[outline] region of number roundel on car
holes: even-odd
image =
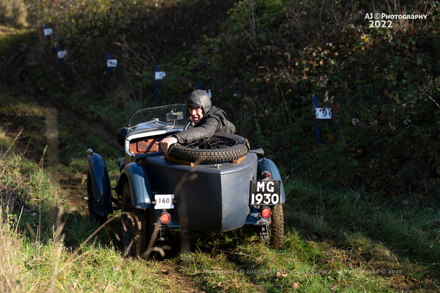
[[[231,161],[236,160],[244,156],[248,153],[250,148],[248,140],[238,135],[222,133],[215,133],[212,137],[187,144],[188,145],[175,144],[168,154],[171,157],[191,162],[211,162],[209,163]]]

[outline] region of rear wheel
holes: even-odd
[[[273,247],[277,249],[281,249],[283,245],[284,241],[284,220],[283,205],[276,205],[271,208],[272,214],[270,224],[261,226],[257,229],[262,240],[267,244],[272,244]]]
[[[271,229],[271,233],[270,234],[271,238],[274,248],[279,249],[283,246],[284,240],[284,218],[283,205],[277,205],[272,207],[272,221],[270,229]]]
[[[129,184],[124,184],[122,192],[122,203],[121,207],[122,213],[121,217],[122,223],[122,240],[124,252],[124,256],[128,256],[139,257],[147,250],[147,246],[150,238],[150,227],[148,219],[148,210],[146,211],[135,208],[132,203],[131,197],[131,193]]]
[[[87,177],[87,195],[88,199],[87,200],[88,204],[89,216],[91,220],[100,223],[98,224],[102,224],[107,220],[107,216],[102,216],[96,213],[96,212],[93,205],[94,197],[93,187],[91,178],[91,174],[89,170]]]

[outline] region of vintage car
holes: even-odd
[[[168,229],[184,229],[184,231],[217,232],[226,231],[242,227],[253,227],[267,244],[271,242],[278,249],[283,245],[284,227],[283,204],[286,199],[280,174],[277,167],[271,160],[264,158],[258,160],[257,155],[265,155],[262,149],[250,150],[248,140],[235,134],[216,133],[211,137],[186,145],[175,144],[168,154],[161,151],[156,142],[174,133],[186,130],[189,126],[187,106],[183,104],[175,104],[140,110],[131,117],[128,127],[121,128],[117,134],[117,140],[125,148],[124,157],[119,159],[120,176],[116,187],[111,188],[106,164],[101,156],[89,148],[87,160],[89,168],[87,178],[87,193],[89,212],[91,218],[102,223],[114,210],[121,209],[123,247],[126,255],[148,257],[161,241],[166,240]]]

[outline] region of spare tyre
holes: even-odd
[[[236,160],[244,156],[249,152],[250,148],[248,140],[238,135],[223,133],[214,133],[213,137],[203,139],[184,145],[178,143],[174,144],[168,155],[173,158],[193,162],[211,162],[209,163],[231,161]]]

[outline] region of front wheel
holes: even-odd
[[[148,219],[148,210],[146,211],[135,208],[132,204],[130,187],[129,184],[124,184],[122,192],[122,202],[121,209],[122,213],[121,217],[122,223],[122,240],[124,252],[124,256],[128,256],[139,257],[147,250],[147,246],[150,238],[150,231],[151,231]]]

